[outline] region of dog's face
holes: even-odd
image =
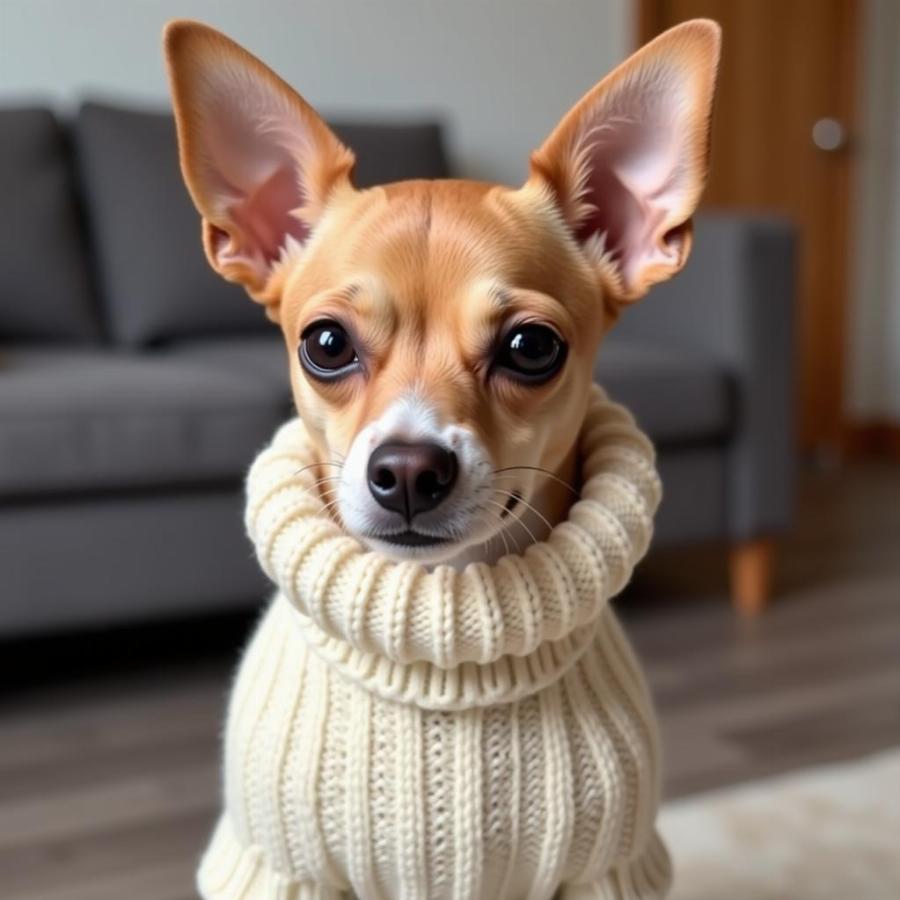
[[[318,447],[322,496],[347,530],[389,555],[435,561],[468,556],[502,538],[506,548],[517,524],[531,537],[566,501],[564,482],[572,477],[575,441],[586,409],[596,348],[622,308],[682,267],[690,249],[690,221],[703,185],[720,32],[712,22],[698,21],[679,26],[645,47],[581,99],[532,158],[531,178],[519,189],[461,181],[408,181],[361,191],[352,186],[353,156],[302,99],[251,55],[218,33],[197,23],[175,22],[165,32],[183,171],[201,216],[206,254],[219,274],[242,284],[281,327],[287,344],[296,406]]]

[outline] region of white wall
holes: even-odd
[[[859,161],[855,198],[857,205],[854,231],[854,268],[852,284],[853,305],[850,318],[850,372],[847,403],[852,417],[860,421],[900,421],[900,51],[900,4],[895,0],[867,0],[864,7],[860,126],[854,149]]]
[[[162,24],[171,17],[197,18],[218,27],[251,49],[304,94],[316,106],[331,113],[436,114],[447,120],[452,157],[463,175],[517,183],[526,173],[527,156],[571,104],[632,48],[631,0],[215,0],[0,0],[0,99],[48,99],[66,108],[87,94],[159,105],[168,98],[158,43]]]

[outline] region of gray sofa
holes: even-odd
[[[47,109],[0,110],[0,194],[4,202],[0,265],[0,637],[257,604],[267,588],[243,535],[241,484],[247,465],[291,411],[284,345],[258,308],[208,270],[200,249],[198,222],[179,178],[171,117],[88,104],[65,127]],[[791,235],[776,221],[706,217],[698,223],[695,254],[685,273],[627,314],[598,357],[597,378],[630,407],[658,444],[667,494],[658,520],[660,544],[717,538],[739,547],[783,530],[789,521],[791,489],[790,403]],[[449,174],[438,125],[336,124],[336,129],[358,151],[360,184]]]

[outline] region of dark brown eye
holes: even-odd
[[[502,370],[504,374],[522,382],[539,383],[548,380],[560,370],[565,360],[567,349],[566,344],[552,328],[537,324],[525,324],[512,328],[503,338],[495,362],[495,368]]]
[[[304,332],[301,338],[299,357],[302,366],[313,377],[326,380],[344,376],[358,366],[358,356],[351,340],[345,329],[335,321],[321,321],[312,324]]]

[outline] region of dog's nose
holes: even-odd
[[[434,443],[411,443],[389,442],[377,447],[370,456],[367,471],[369,489],[375,500],[384,508],[402,514],[409,524],[415,514],[434,509],[450,494],[457,476],[458,468],[456,454]]]

